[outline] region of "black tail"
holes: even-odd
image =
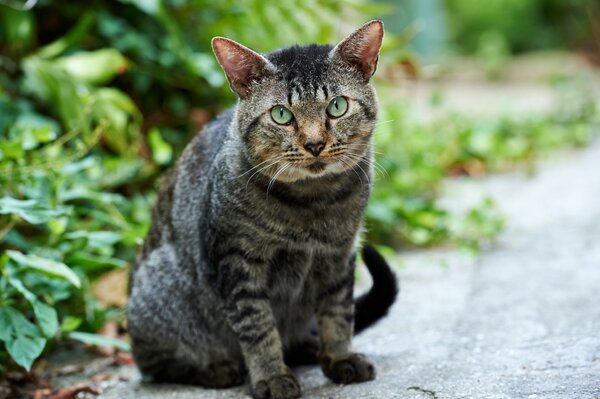
[[[398,292],[398,285],[395,275],[386,261],[380,253],[373,247],[365,245],[362,251],[363,259],[372,277],[373,284],[369,291],[355,300],[355,314],[354,333],[357,334],[372,325],[385,316],[395,300]]]
[[[398,292],[398,285],[395,275],[381,254],[373,247],[366,245],[362,252],[364,261],[372,277],[373,284],[368,292],[355,299],[355,313],[354,334],[357,334],[372,325],[385,316],[394,302]],[[318,333],[315,327],[304,341],[299,342],[286,350],[284,354],[286,363],[290,366],[312,365],[318,363],[317,354],[319,347]]]

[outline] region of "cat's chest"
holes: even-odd
[[[286,248],[276,250],[268,265],[266,280],[268,289],[271,298],[275,300],[296,302],[299,299],[309,300],[315,288],[311,282],[314,263],[313,251],[309,250],[293,249]]]

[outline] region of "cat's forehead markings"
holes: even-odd
[[[328,99],[329,93],[327,87],[324,85],[320,86],[315,83],[311,83],[310,87],[303,87],[295,82],[289,84],[287,96],[288,105],[292,106],[298,103],[303,100],[312,101],[322,102]]]
[[[289,89],[288,96],[288,102],[292,105],[295,103],[301,102],[300,101],[302,97],[297,85],[292,84]]]

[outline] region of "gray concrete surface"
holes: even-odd
[[[486,195],[493,196],[508,219],[508,227],[495,245],[474,258],[449,250],[423,251],[401,255],[398,271],[401,280],[402,292],[389,317],[355,339],[355,349],[369,355],[377,365],[379,375],[375,381],[358,385],[337,386],[325,379],[318,368],[304,368],[298,371],[305,398],[432,398],[441,399],[472,398],[600,398],[600,141],[586,149],[572,154],[565,154],[543,166],[537,175],[530,177],[518,174],[490,178],[480,181],[453,181],[446,187],[447,206],[459,208]],[[133,366],[108,367],[105,360],[87,361],[85,372],[60,378],[59,385],[68,385],[108,371],[98,384],[103,399],[157,398],[208,399],[245,397],[245,388],[215,391],[192,387],[143,385]]]

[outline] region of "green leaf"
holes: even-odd
[[[59,58],[54,61],[75,78],[89,84],[100,85],[108,82],[116,75],[125,71],[128,64],[126,59],[121,53],[114,49],[103,49],[99,50],[86,52],[79,52],[69,56]]]
[[[32,323],[19,311],[11,307],[0,308],[0,334],[5,342],[7,351],[16,363],[29,371],[33,362],[42,352],[47,341],[42,335],[38,327]]]
[[[43,333],[45,337],[50,338],[54,336],[58,330],[58,318],[56,310],[50,306],[40,301],[36,301],[33,305],[35,315],[39,326]]]
[[[31,303],[36,317],[37,322],[43,333],[48,338],[54,337],[58,329],[58,318],[55,309],[40,301],[32,292],[27,289],[21,281],[15,278],[9,278],[9,283]]]
[[[6,346],[7,350],[15,362],[29,371],[33,362],[40,356],[46,344],[46,339],[40,336],[22,335],[18,335],[15,339],[6,341]]]
[[[149,133],[149,143],[151,148],[154,161],[159,164],[162,165],[166,164],[170,162],[172,158],[172,149],[170,145],[165,141],[163,139],[158,128],[152,128]]]
[[[96,231],[79,230],[73,231],[65,235],[68,239],[74,240],[75,239],[83,238],[87,239],[94,248],[105,246],[111,246],[119,242],[122,238],[122,234],[110,231]]]
[[[48,222],[50,219],[70,214],[71,207],[65,206],[59,206],[52,208],[41,205],[36,201],[32,199],[26,200],[20,200],[7,196],[0,198],[0,214],[8,214],[15,213],[26,221],[32,224],[39,224]]]
[[[129,352],[131,349],[129,344],[121,340],[110,338],[95,334],[75,331],[69,333],[68,336],[70,338],[90,345],[99,346],[104,346],[113,347],[123,351]]]
[[[6,341],[10,339],[12,330],[11,325],[11,320],[10,315],[7,309],[8,308],[0,307],[0,341]]]
[[[18,116],[18,118],[10,129],[10,136],[20,138],[21,147],[25,150],[30,150],[41,144],[47,143],[55,139],[60,131],[58,124],[52,120],[33,113],[25,113]]]
[[[82,251],[78,251],[68,257],[68,262],[79,267],[87,273],[94,271],[111,268],[118,268],[122,269],[127,267],[127,262],[117,258],[111,257],[90,255]]]
[[[48,275],[65,279],[78,288],[81,288],[81,282],[79,278],[68,266],[63,263],[33,255],[26,255],[18,251],[10,250],[5,251],[10,258],[22,266],[25,267],[36,270]]]
[[[60,330],[65,333],[73,331],[78,328],[81,324],[83,320],[80,318],[70,316],[66,316],[63,320],[60,327]]]
[[[21,281],[15,278],[9,278],[9,283],[20,293],[32,304],[37,301],[37,297],[30,291],[27,289]]]

